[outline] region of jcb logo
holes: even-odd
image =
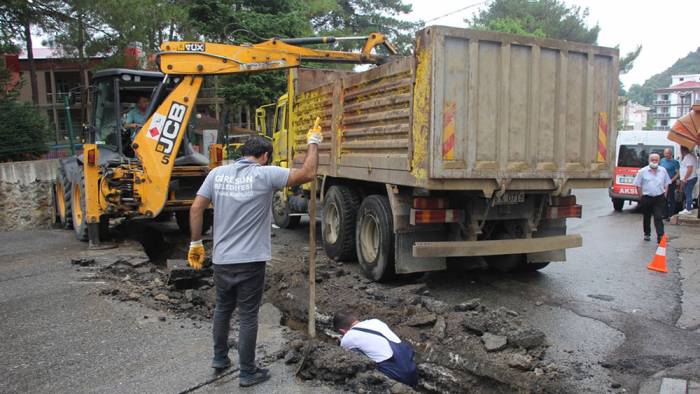
[[[185,50],[187,51],[200,52],[204,52],[205,50],[205,44],[203,43],[189,43],[185,45]]]
[[[168,164],[170,156],[173,150],[182,125],[182,123],[187,111],[187,106],[176,102],[172,102],[169,112],[163,127],[160,137],[156,146],[156,151],[162,153],[164,155],[161,161],[164,164]]]

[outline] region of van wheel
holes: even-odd
[[[547,262],[533,263],[528,263],[524,261],[523,264],[520,265],[517,270],[520,272],[535,272],[540,270],[546,267],[551,263]]]
[[[625,200],[614,198],[612,200],[614,210],[619,212],[623,210]]]
[[[357,213],[361,200],[359,196],[346,186],[335,185],[330,187],[324,198],[322,222],[322,235],[324,248],[328,257],[335,260],[344,261],[356,261],[357,257],[355,241],[356,232],[355,227],[357,219]]]
[[[357,216],[356,233],[356,250],[359,263],[365,275],[373,281],[385,281],[395,276],[393,234],[393,222],[390,204],[387,197],[378,195],[371,195],[363,200]]]

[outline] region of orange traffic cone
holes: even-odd
[[[660,272],[667,273],[666,260],[666,235],[663,235],[662,239],[658,246],[656,253],[649,265],[647,267],[648,269],[653,270]]]

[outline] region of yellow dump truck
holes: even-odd
[[[541,269],[552,261],[565,261],[565,249],[583,245],[580,235],[566,235],[566,217],[581,217],[582,208],[570,190],[584,188],[604,188],[610,185],[614,150],[618,81],[618,50],[564,41],[446,27],[429,27],[417,32],[414,53],[362,72],[309,69],[290,70],[288,93],[266,111],[274,110],[272,129],[276,163],[283,166],[301,166],[306,150],[304,135],[318,115],[322,120],[324,140],[320,146],[319,189],[323,204],[322,229],[324,248],[329,257],[340,260],[358,260],[369,279],[382,280],[392,275],[445,269],[449,258],[458,262],[466,257],[483,256],[492,267],[504,271]],[[275,194],[274,217],[278,226],[291,228],[307,210],[309,189],[297,188]]]

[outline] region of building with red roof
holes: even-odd
[[[667,88],[655,89],[656,99],[653,104],[654,111],[654,115],[656,122],[656,128],[661,129],[669,129],[677,119],[689,112],[692,105],[700,103],[700,74],[687,74],[683,75],[673,75],[671,85]]]

